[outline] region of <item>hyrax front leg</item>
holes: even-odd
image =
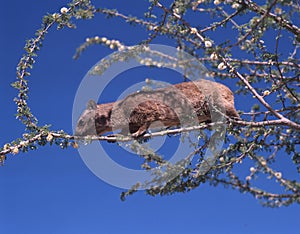
[[[143,125],[139,127],[139,129],[135,132],[130,135],[134,138],[136,138],[140,137],[145,134],[150,125],[150,123],[144,123]]]

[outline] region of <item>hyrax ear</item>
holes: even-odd
[[[97,109],[97,105],[95,101],[93,100],[89,100],[87,103],[87,107],[86,105],[87,109],[92,110],[96,110]]]

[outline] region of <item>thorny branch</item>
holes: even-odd
[[[32,137],[28,140],[21,141],[21,143],[15,145],[1,151],[0,150],[0,155],[5,155],[13,152],[15,148],[21,149],[25,145],[29,145],[37,141],[42,137],[46,137],[50,134],[54,138],[59,138],[71,140],[86,141],[96,141],[119,142],[129,142],[135,139],[130,136],[119,135],[97,136],[90,135],[92,136],[80,136],[70,135],[63,133],[62,134],[53,132],[51,133],[44,131],[39,133]],[[151,133],[147,133],[140,137],[139,138],[140,140],[163,136],[168,135],[175,135],[181,133],[201,130],[206,129],[210,129],[211,127],[224,126],[225,122],[212,122],[214,123],[203,124],[198,126],[184,127],[173,129],[169,129]],[[270,120],[254,122],[248,121],[230,119],[229,117],[226,118],[230,120],[230,123],[237,126],[251,127],[274,126],[289,126],[287,123],[281,120]]]
[[[252,10],[260,14],[261,15],[267,15],[267,16],[272,18],[277,23],[285,28],[291,32],[295,35],[300,35],[300,29],[295,25],[288,21],[284,19],[280,16],[278,16],[268,11],[257,5],[257,4],[250,0],[244,0],[245,4]]]

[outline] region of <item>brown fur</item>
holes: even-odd
[[[228,116],[234,118],[240,118],[234,106],[234,98],[232,93],[229,88],[219,83],[202,79],[191,82],[185,82],[152,91],[143,91],[132,94],[128,96],[123,100],[112,103],[100,104],[97,105],[94,101],[89,101],[87,108],[80,117],[76,129],[76,135],[100,135],[113,130],[122,130],[122,134],[131,133],[133,137],[137,137],[143,135],[152,124],[154,128],[156,123],[160,123],[166,127],[171,127],[188,124],[189,122],[196,118],[198,122],[208,122],[212,120],[212,114],[219,115],[221,111]]]

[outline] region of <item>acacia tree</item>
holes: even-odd
[[[103,14],[108,18],[117,17],[135,26],[143,27],[148,33],[148,37],[140,44],[145,46],[162,37],[167,37],[175,42],[178,48],[194,56],[208,68],[210,76],[217,80],[221,79],[236,83],[235,96],[256,100],[250,112],[240,111],[241,120],[228,119],[227,132],[225,138],[226,147],[220,152],[216,161],[205,173],[199,173],[203,153],[210,138],[205,134],[215,122],[192,127],[169,130],[143,136],[145,138],[196,130],[203,140],[198,144],[190,155],[186,155],[187,159],[192,155],[197,157],[197,162],[186,164],[178,175],[162,184],[148,187],[146,193],[152,195],[168,195],[177,192],[185,192],[195,188],[204,183],[208,183],[215,186],[220,184],[237,189],[243,193],[250,193],[266,205],[272,207],[300,203],[300,182],[285,177],[283,171],[273,169],[279,155],[287,154],[286,160],[291,160],[294,166],[294,170],[300,172],[299,133],[300,128],[299,59],[297,55],[300,39],[300,29],[294,22],[299,14],[299,6],[297,1],[276,0],[259,3],[249,0],[181,0],[167,1],[149,0],[149,10],[140,18],[124,14],[119,10],[97,7],[88,0],[75,0],[66,7],[61,8],[60,13],[48,14],[43,19],[42,27],[36,32],[35,37],[27,41],[24,54],[17,67],[17,81],[11,85],[20,92],[14,100],[17,106],[17,117],[25,126],[24,134],[13,142],[5,144],[0,150],[0,161],[3,165],[9,155],[36,149],[49,143],[64,148],[69,146],[78,147],[78,140],[83,139],[61,131],[57,131],[40,125],[27,104],[28,94],[28,78],[36,56],[42,45],[44,38],[51,27],[59,29],[66,27],[75,28],[75,19],[93,20],[95,14]],[[96,44],[109,47],[113,50],[125,50],[131,48],[116,39],[108,39],[103,35],[89,38],[77,49],[76,58],[91,45]],[[152,152],[141,154],[145,159],[144,168],[149,169],[151,161],[159,165],[165,163],[161,157]],[[263,185],[258,186],[256,182],[258,178],[265,178],[277,184],[280,189],[276,193],[266,190]],[[239,169],[245,160],[252,165],[247,172],[247,176],[241,176]],[[161,67],[160,63],[156,61],[140,59],[139,62],[148,66]],[[110,141],[117,139],[113,136],[95,136],[88,139]],[[140,184],[135,184],[132,189],[122,194],[121,199],[137,190]],[[139,146],[134,140],[124,137],[121,141],[130,141],[132,149]],[[210,21],[203,26],[200,20],[204,17]],[[230,37],[219,38],[219,31]],[[190,15],[197,16],[196,20],[190,21]],[[157,178],[161,178],[165,175],[159,174]]]

